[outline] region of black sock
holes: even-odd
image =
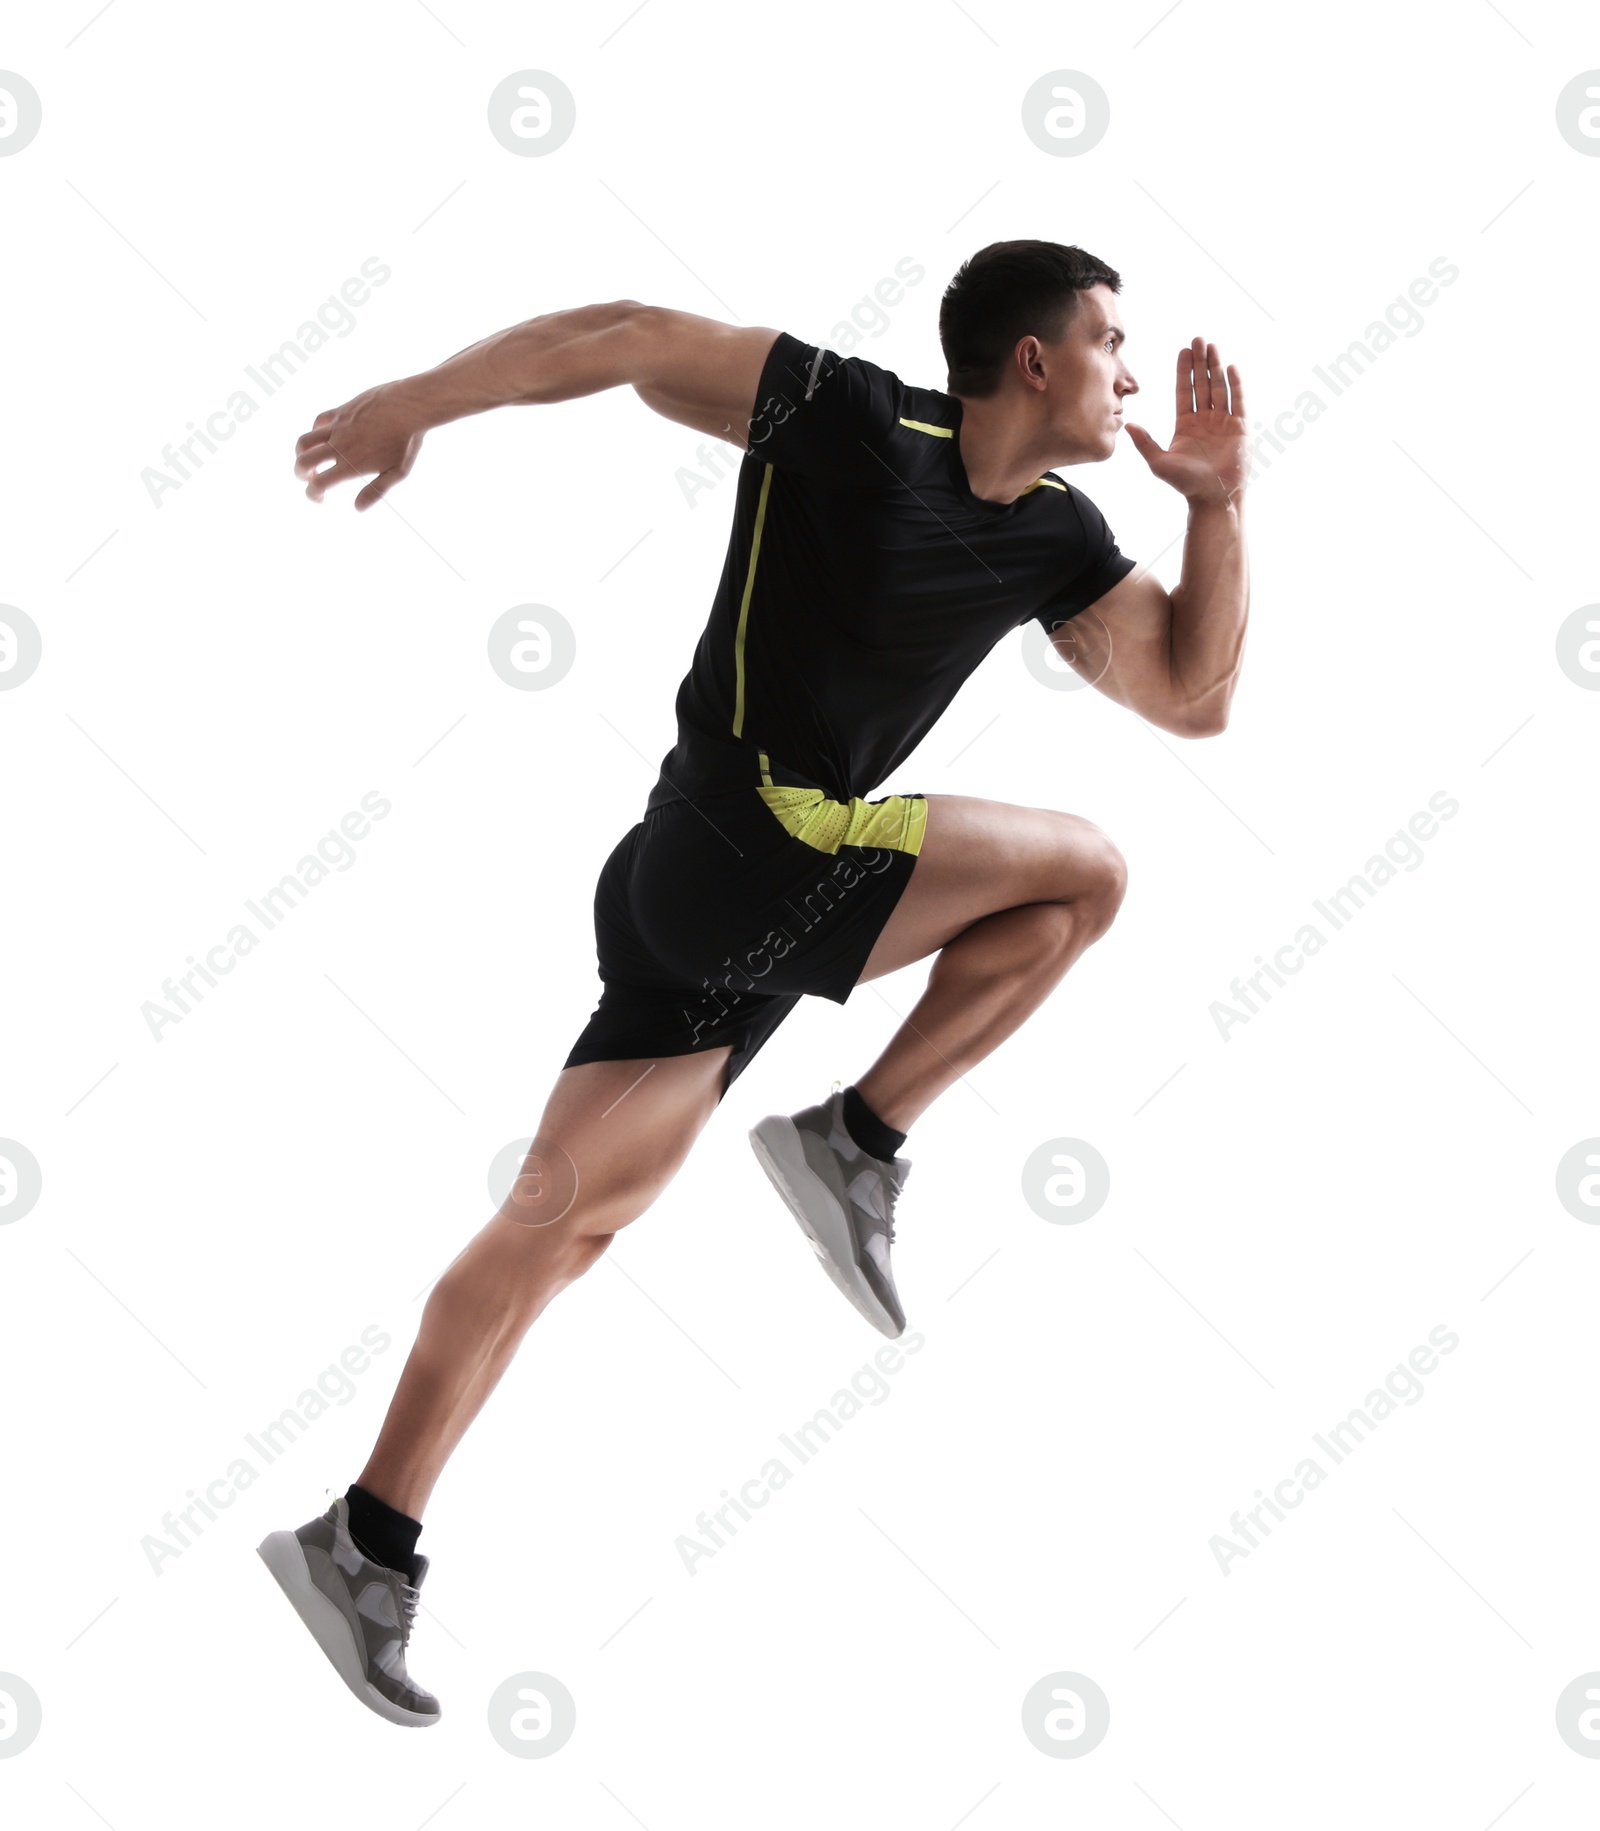
[[[842,1115],[845,1129],[854,1142],[871,1156],[885,1162],[892,1160],[905,1141],[907,1134],[891,1129],[868,1107],[854,1086],[844,1089]]]
[[[368,1558],[386,1568],[398,1570],[411,1581],[416,1580],[415,1546],[423,1524],[395,1509],[359,1485],[352,1482],[346,1492],[349,1531],[357,1546]]]

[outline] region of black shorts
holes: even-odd
[[[804,994],[845,1002],[915,867],[926,825],[926,797],[897,795],[840,802],[813,788],[764,786],[671,801],[649,809],[613,849],[600,873],[593,907],[602,998],[563,1064],[686,1055],[732,1043],[723,1094]]]

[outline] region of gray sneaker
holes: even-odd
[[[847,1134],[842,1117],[843,1091],[835,1090],[826,1101],[788,1116],[774,1115],[761,1120],[748,1134],[757,1158],[797,1220],[830,1278],[868,1321],[892,1339],[904,1332],[905,1320],[890,1266],[894,1206],[912,1164],[899,1156],[888,1163],[870,1156]]]
[[[342,1495],[319,1517],[298,1528],[270,1533],[257,1551],[347,1687],[372,1710],[389,1721],[411,1727],[437,1724],[442,1713],[437,1699],[408,1678],[404,1657],[429,1559],[418,1553],[415,1584],[404,1573],[372,1563],[356,1546],[348,1530],[348,1502]]]

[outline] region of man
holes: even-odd
[[[934,954],[925,992],[868,1072],[816,1105],[759,1122],[750,1135],[757,1156],[840,1290],[885,1335],[905,1328],[889,1257],[907,1130],[934,1099],[1020,1026],[1116,915],[1126,878],[1117,848],[1089,821],[1064,812],[944,794],[865,797],[911,752],[996,641],[1036,619],[1074,670],[1156,727],[1190,737],[1223,730],[1241,662],[1249,600],[1243,517],[1246,427],[1239,372],[1199,337],[1177,357],[1177,424],[1168,448],[1122,417],[1137,384],[1124,359],[1116,272],[1075,246],[1020,240],[988,246],[960,267],[940,305],[949,392],[909,385],[881,368],[767,329],[740,328],[629,301],[550,313],[483,340],[427,373],[372,389],[319,416],[297,443],[296,472],[314,502],[343,480],[372,475],[354,501],[366,510],[410,473],[428,428],[503,404],[556,402],[627,384],[657,413],[744,448],[727,559],[710,620],[677,696],[678,738],[638,821],[606,860],[594,903],[602,997],[557,1078],[515,1191],[436,1284],[377,1443],[358,1481],[318,1519],[266,1538],[260,1552],[352,1692],[391,1722],[435,1723],[439,1703],[406,1675],[405,1652],[427,1558],[415,1552],[422,1510],[446,1461],[537,1317],[668,1184],[727,1088],[804,994],[845,1002],[854,986]],[[1106,460],[1124,428],[1151,471],[1189,503],[1181,581],[1171,594],[1120,552],[1100,512],[1051,468]]]

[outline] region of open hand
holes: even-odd
[[[1154,475],[1180,492],[1189,502],[1229,502],[1244,486],[1249,468],[1244,397],[1241,379],[1234,364],[1223,369],[1216,345],[1196,337],[1177,357],[1175,430],[1169,446],[1164,450],[1143,426],[1125,422],[1125,429]]]
[[[327,489],[350,478],[378,473],[354,498],[357,511],[368,509],[411,471],[421,447],[423,432],[416,424],[416,415],[399,400],[393,388],[381,385],[361,393],[342,406],[318,414],[311,429],[296,441],[295,475],[309,479],[305,493],[310,500],[320,502]]]

